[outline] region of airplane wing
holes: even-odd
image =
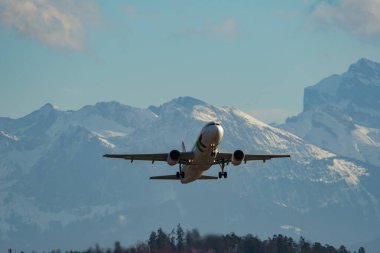
[[[275,155],[269,155],[251,154],[246,154],[244,160],[245,161],[257,160],[261,160],[264,161],[269,160],[273,158],[290,158],[290,155],[283,154]]]
[[[169,153],[155,153],[153,154],[107,154],[103,155],[103,157],[112,158],[117,158],[129,160],[133,161],[136,160],[153,161],[151,162],[160,161],[167,161],[167,160]],[[192,152],[180,152],[179,162],[184,164],[188,163],[189,160],[193,159],[194,155]]]
[[[243,161],[245,162],[255,160],[260,160],[264,162],[267,160],[271,160],[273,158],[282,158],[291,157],[290,155],[284,154],[245,154],[244,157]],[[233,153],[228,153],[220,152],[216,154],[215,164],[218,164],[223,161],[227,163],[231,162],[232,157]]]

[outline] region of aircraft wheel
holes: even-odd
[[[180,177],[180,173],[178,172],[176,172],[176,178],[179,179]]]
[[[185,177],[185,173],[182,171],[180,175],[181,175],[181,178],[184,178]]]
[[[224,172],[223,174],[224,178],[227,178],[227,172]]]
[[[219,172],[218,176],[220,177],[218,178],[222,178],[222,172]]]

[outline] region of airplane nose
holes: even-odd
[[[216,125],[214,131],[214,133],[215,143],[219,144],[220,143],[222,139],[224,134],[224,130],[223,129],[220,125]]]
[[[218,130],[219,136],[219,143],[220,143],[224,135],[224,129],[220,126],[218,126],[218,128],[219,132]]]
[[[208,146],[209,145],[218,145],[221,141],[223,137],[224,131],[220,124],[213,123],[211,123],[207,125],[202,129],[202,134],[203,134],[208,137],[204,140],[205,142],[204,144]]]

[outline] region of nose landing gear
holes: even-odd
[[[215,144],[211,144],[211,152],[210,153],[211,157],[215,158],[217,154],[217,149]]]
[[[176,178],[178,179],[182,178],[182,180],[185,176],[184,170],[183,172],[182,169],[182,164],[179,164],[179,170],[180,171],[176,172]]]

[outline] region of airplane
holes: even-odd
[[[224,133],[224,131],[220,123],[214,122],[208,122],[202,129],[198,137],[192,150],[188,152],[186,151],[184,143],[182,141],[182,152],[176,150],[172,150],[168,153],[140,154],[106,154],[102,157],[113,158],[119,158],[129,160],[132,162],[135,160],[140,160],[151,161],[152,165],[156,161],[163,161],[172,166],[179,164],[179,170],[175,175],[154,176],[149,179],[176,180],[180,180],[182,184],[190,183],[196,180],[209,180],[221,178],[227,178],[227,173],[225,170],[225,165],[231,163],[235,166],[239,165],[244,162],[255,160],[260,160],[264,162],[273,158],[281,158],[290,157],[290,155],[284,154],[280,154],[276,155],[272,154],[246,154],[241,150],[237,150],[232,153],[219,152],[218,147],[222,140]],[[221,170],[219,172],[218,177],[203,175],[203,172],[209,169],[213,165],[220,165]]]

